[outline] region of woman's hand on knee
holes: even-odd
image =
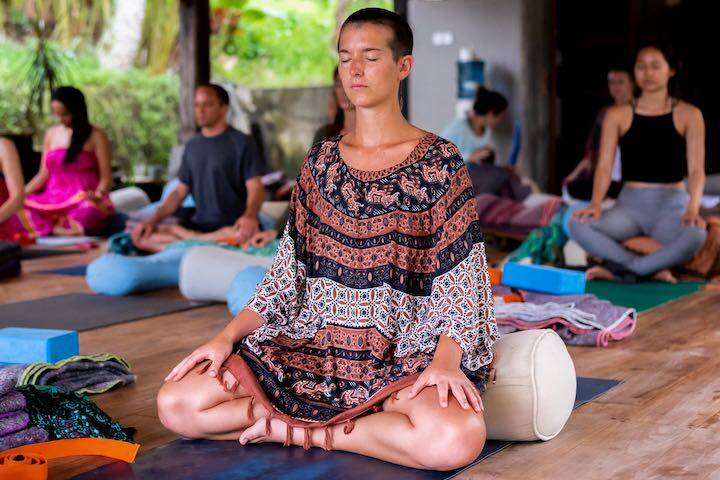
[[[197,364],[207,360],[211,361],[208,372],[211,377],[216,377],[222,365],[232,352],[233,346],[233,342],[220,335],[195,350],[178,364],[174,368],[165,379],[165,381],[179,381]]]
[[[589,206],[589,207],[577,210],[573,212],[572,217],[574,220],[581,221],[589,221],[596,220],[600,219],[602,212],[601,207]]]
[[[426,387],[433,386],[437,386],[440,404],[443,408],[448,406],[448,401],[449,391],[457,399],[463,409],[467,410],[472,407],[476,412],[480,412],[484,410],[481,397],[478,390],[475,386],[459,368],[441,364],[434,361],[422,372],[409,392],[408,399],[413,399]]]

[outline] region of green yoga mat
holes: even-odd
[[[703,287],[704,282],[680,282],[676,284],[672,284],[661,282],[646,282],[634,284],[626,284],[604,281],[590,281],[586,287],[586,293],[593,294],[616,305],[635,308],[638,313],[645,312],[662,305],[697,292]]]

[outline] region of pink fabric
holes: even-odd
[[[22,210],[21,211],[13,215],[0,224],[0,240],[9,240],[14,241],[18,240],[18,235],[20,235],[27,230],[23,225],[23,220],[27,223],[27,214]],[[0,172],[0,206],[9,199],[9,191],[2,175]]]
[[[54,149],[47,153],[45,160],[49,175],[48,180],[42,192],[30,195],[26,198],[25,207],[29,213],[32,226],[39,236],[51,235],[54,228],[57,224],[69,229],[71,223],[79,224],[86,234],[97,234],[102,230],[110,216],[114,214],[114,208],[107,194],[98,203],[88,199],[87,192],[95,190],[99,184],[99,166],[94,152],[83,150],[74,161],[66,165],[64,161],[66,149]]]
[[[511,317],[503,318],[499,317],[495,319],[500,327],[511,327],[508,332],[520,330],[530,330],[535,329],[550,328],[554,330],[561,326],[565,327],[571,333],[577,335],[596,335],[595,345],[599,347],[607,347],[610,341],[619,341],[629,336],[633,333],[636,323],[634,316],[628,315],[617,325],[613,327],[598,331],[581,329],[566,320],[562,318],[552,318],[539,322],[527,322],[520,319]]]

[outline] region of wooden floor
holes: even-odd
[[[720,292],[703,292],[641,315],[636,332],[631,338],[608,348],[570,348],[578,375],[623,379],[625,383],[593,402],[575,411],[561,434],[551,442],[516,444],[483,462],[459,478],[539,479],[720,478]],[[154,399],[164,376],[188,352],[214,335],[231,318],[224,304],[104,328],[79,334],[81,353],[112,352],[127,358],[138,377],[137,384],[92,398],[97,404],[123,425],[137,427],[136,441],[142,445],[141,454],[175,439],[158,421]],[[22,278],[0,283],[0,304],[73,292],[88,292],[83,278],[32,273],[40,270],[85,264],[100,253],[95,252],[26,261]],[[66,478],[103,464],[102,460],[81,458],[50,463],[51,478]],[[155,293],[166,298],[181,298],[176,288]]]

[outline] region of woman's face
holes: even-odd
[[[72,127],[72,115],[66,108],[63,103],[57,100],[53,100],[51,103],[51,109],[53,114],[58,122],[66,127]]]
[[[403,56],[395,62],[390,45],[393,33],[389,27],[368,23],[347,25],[342,29],[339,42],[339,76],[347,96],[351,104],[358,108],[370,108],[389,101],[397,101],[398,88],[400,81],[407,77],[410,72],[414,58],[410,55]]]
[[[634,85],[629,73],[624,71],[610,71],[608,74],[608,88],[609,92],[616,104],[625,104],[630,102],[632,98]]]
[[[639,87],[645,92],[652,92],[666,89],[670,78],[676,73],[670,67],[662,52],[652,46],[641,50],[637,56],[634,69],[634,76]]]
[[[489,128],[496,128],[504,119],[505,115],[505,111],[504,111],[497,114],[493,112],[488,112],[486,116],[486,123]]]

